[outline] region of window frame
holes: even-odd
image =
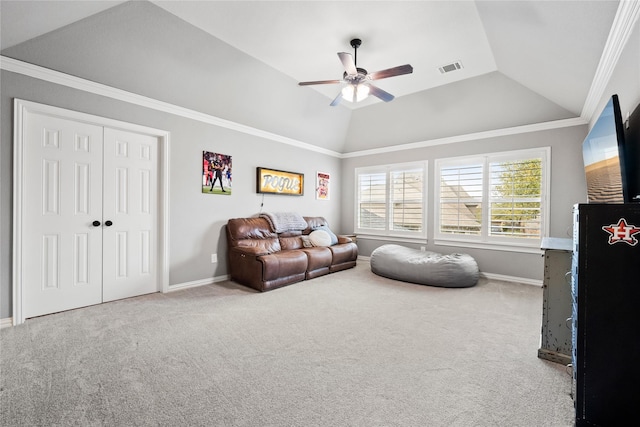
[[[422,240],[426,239],[428,223],[427,218],[427,209],[428,161],[415,162],[399,163],[387,165],[368,166],[355,168],[354,174],[355,198],[354,221],[354,232],[359,235],[382,237],[394,237],[402,239],[418,239]],[[421,203],[422,214],[421,231],[411,231],[391,230],[390,225],[392,221],[392,213],[393,213],[391,189],[391,179],[392,173],[413,170],[418,169],[422,171],[422,183]],[[368,228],[361,228],[359,220],[361,199],[360,190],[360,176],[367,174],[374,174],[377,173],[385,173],[385,229],[383,230]]]
[[[434,166],[434,184],[433,201],[434,211],[433,232],[435,245],[457,246],[531,253],[539,253],[542,239],[549,236],[549,211],[551,156],[551,147],[534,148],[437,159]],[[524,238],[489,235],[491,218],[490,214],[491,204],[495,199],[491,195],[490,164],[500,161],[530,160],[528,159],[541,158],[540,215],[540,238]],[[442,167],[470,165],[473,164],[482,164],[482,193],[481,198],[482,210],[480,235],[442,233],[440,229],[441,211],[441,185]]]

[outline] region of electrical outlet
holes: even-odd
[[[420,249],[422,251],[426,251],[426,247],[425,246],[421,246]]]
[[[211,263],[217,263],[218,261],[217,254],[211,254]]]

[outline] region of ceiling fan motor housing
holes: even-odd
[[[368,74],[367,70],[359,67],[356,68],[358,74],[354,75],[348,75],[346,71],[343,74],[343,79],[348,82],[356,84],[364,81],[367,80]]]

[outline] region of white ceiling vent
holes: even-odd
[[[455,62],[438,67],[439,71],[443,74],[458,70],[463,68],[461,61],[455,61]]]

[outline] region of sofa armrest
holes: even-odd
[[[347,236],[343,235],[338,235],[338,244],[350,243],[353,242],[353,239]]]

